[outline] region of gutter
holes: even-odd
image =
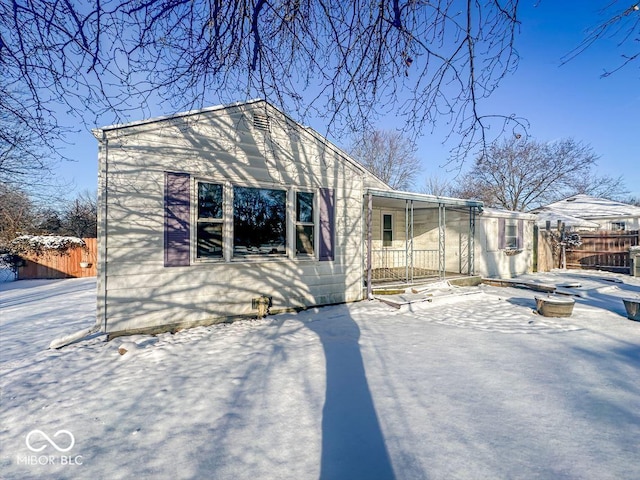
[[[379,197],[403,200],[411,200],[421,202],[425,202],[447,206],[456,207],[475,207],[482,211],[484,207],[484,203],[480,201],[460,199],[458,198],[437,196],[417,193],[393,190],[383,190],[371,188],[367,188],[365,194],[370,194],[375,197]]]

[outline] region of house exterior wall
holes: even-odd
[[[476,225],[475,258],[475,266],[476,274],[486,277],[505,278],[510,278],[533,271],[533,264],[534,248],[533,242],[535,219],[535,215],[513,212],[487,209],[477,218]],[[505,222],[514,222],[518,227],[518,234],[521,244],[515,249],[506,248],[504,244],[504,226]]]
[[[620,217],[598,218],[594,218],[584,217],[591,221],[598,223],[600,226],[599,230],[612,231],[620,230],[619,229],[616,224],[624,223],[624,231],[633,231],[640,230],[640,217]]]
[[[260,296],[273,297],[272,311],[359,300],[363,298],[362,198],[365,187],[389,188],[312,131],[300,126],[262,101],[116,128],[106,128],[95,132],[100,141],[98,315],[106,332],[113,335],[150,331],[160,331],[220,321],[239,316],[257,314],[252,300]],[[221,184],[228,190],[236,186],[270,188],[287,191],[287,256],[241,259],[235,258],[229,248],[233,242],[231,233],[226,233],[224,258],[213,261],[198,261],[194,254],[196,184],[198,180]],[[191,252],[189,265],[165,267],[165,178],[168,172],[188,174],[191,203]],[[298,258],[291,247],[296,244],[293,230],[295,212],[294,195],[298,190],[313,192],[316,199],[316,249],[314,258]],[[318,257],[318,198],[322,188],[334,193],[333,260],[321,261]],[[224,229],[232,228],[233,207],[226,201]],[[257,125],[254,115],[261,116]]]

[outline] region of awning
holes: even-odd
[[[386,199],[390,200],[383,206],[392,207],[401,205],[394,205],[394,201],[402,202],[402,206],[406,200],[429,204],[435,207],[442,205],[446,207],[452,207],[465,208],[476,207],[478,211],[482,211],[484,204],[480,201],[438,196],[409,192],[394,190],[385,190],[370,188],[365,190],[365,195],[372,195],[373,197]]]

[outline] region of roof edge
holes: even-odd
[[[443,204],[446,206],[469,207],[475,207],[480,209],[484,209],[484,203],[480,201],[462,199],[458,198],[437,196],[396,190],[384,190],[372,188],[365,189],[365,194],[371,194],[372,196],[397,199],[402,200],[411,200]]]
[[[203,108],[154,117],[148,119],[140,120],[119,124],[114,124],[94,129],[92,131],[96,136],[95,132],[116,130],[121,129],[134,127],[161,122],[164,121],[198,115],[205,113],[216,111],[264,102],[270,105],[265,99],[256,98],[245,101],[240,101],[228,104],[222,104]]]

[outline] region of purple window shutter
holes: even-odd
[[[523,249],[524,247],[523,237],[524,235],[524,221],[521,219],[519,219],[517,225],[517,248],[519,249]]]
[[[498,221],[498,241],[499,249],[505,249],[506,244],[505,233],[505,219],[503,218],[499,218]]]
[[[335,207],[334,194],[334,189],[321,188],[319,198],[319,261],[333,261],[335,253],[334,242]]]
[[[165,211],[164,234],[164,267],[186,266],[190,265],[190,174],[165,172],[165,195],[164,199]]]

